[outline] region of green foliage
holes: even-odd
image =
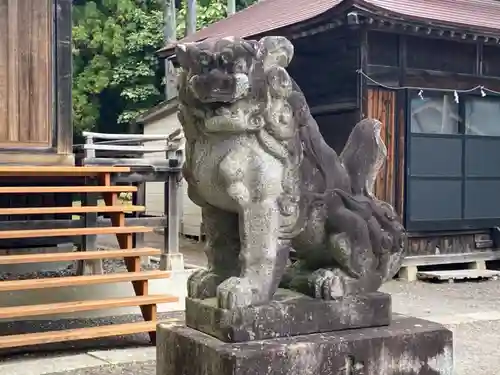
[[[119,123],[127,123],[145,109],[149,108],[161,100],[161,70],[154,52],[163,45],[163,0],[93,0],[91,1],[73,1],[73,47],[74,63],[73,94],[73,116],[76,132],[98,126],[114,125],[112,124],[102,124],[104,120]]]
[[[223,0],[197,0],[196,8],[197,12],[197,30],[221,19],[226,17],[227,11],[226,5],[227,1]],[[183,0],[180,8],[177,12],[177,38],[181,39],[185,34],[186,31],[187,1]]]
[[[197,30],[198,30],[227,16],[227,0],[196,0],[197,2],[196,6],[197,10]],[[177,15],[177,38],[181,38],[185,36],[186,26],[186,0],[182,0],[180,3],[181,5],[178,10]],[[236,0],[236,9],[239,11],[258,1],[259,0]]]
[[[73,53],[74,57],[73,74],[73,118],[76,135],[84,130],[97,129],[103,131],[118,132],[123,131],[125,124],[137,117],[139,113],[150,108],[163,99],[162,80],[164,69],[154,52],[163,46],[164,14],[165,0],[73,0]],[[197,0],[197,28],[199,29],[226,16],[226,0]],[[184,37],[186,11],[185,0],[177,1],[179,8],[177,14],[177,33],[180,38]],[[238,11],[257,0],[237,0]]]

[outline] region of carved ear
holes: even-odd
[[[179,65],[183,68],[189,68],[190,66],[190,46],[186,44],[177,44],[175,50],[176,55],[176,59]]]
[[[287,38],[279,36],[268,36],[260,39],[259,43],[258,56],[264,63],[266,65],[276,64],[284,68],[288,66],[291,61],[293,57],[294,49],[293,45]]]

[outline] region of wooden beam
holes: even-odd
[[[73,153],[73,134],[72,111],[72,97],[71,99],[72,86],[72,0],[53,0],[55,3],[55,31],[56,47],[57,51],[55,65],[55,79],[56,85],[54,105],[55,107],[55,117],[52,122],[56,125],[57,133],[55,139],[57,142],[56,148],[59,155],[68,155]]]
[[[20,215],[36,215],[59,214],[72,214],[95,213],[125,212],[141,212],[145,211],[145,206],[121,205],[116,205],[114,206],[79,206],[57,207],[32,207],[10,208],[0,208],[0,215],[7,215],[11,216]]]
[[[9,87],[8,94],[8,141],[19,141],[19,125],[20,127],[19,108],[20,101],[19,92],[19,63],[18,59],[19,39],[19,27],[18,23],[19,7],[19,0],[8,0],[8,7],[7,11],[8,17],[8,33],[7,37],[8,51],[8,89]]]
[[[24,318],[28,317],[49,315],[58,314],[71,313],[96,310],[111,309],[134,306],[155,305],[161,303],[170,303],[178,301],[178,297],[166,295],[151,295],[149,296],[139,296],[115,298],[103,300],[91,300],[71,302],[65,302],[46,304],[8,307],[0,307],[0,319]]]
[[[154,331],[158,322],[151,321],[149,322],[144,322],[120,324],[116,324],[105,326],[57,331],[52,331],[35,333],[1,336],[0,339],[0,349],[26,346],[62,342],[89,339],[100,338],[121,335],[131,334]]]
[[[38,176],[52,176],[56,177],[61,176],[96,176],[102,173],[127,173],[131,171],[130,167],[100,166],[87,166],[83,167],[67,166],[40,166],[23,165],[19,166],[0,166],[0,176],[14,177],[13,176],[19,177]]]
[[[10,255],[4,255],[0,256],[0,265],[10,264],[43,263],[81,260],[109,259],[116,258],[125,258],[147,256],[160,256],[161,252],[159,249],[147,248],[142,249],[130,249],[108,250],[80,251],[76,251],[64,253],[44,253],[32,254]]]
[[[137,187],[133,186],[8,186],[0,187],[0,194],[28,194],[51,193],[87,193],[126,192],[137,192]]]
[[[86,235],[101,234],[128,234],[142,232],[151,232],[152,228],[140,226],[129,226],[127,227],[107,227],[85,228],[50,229],[28,230],[22,230],[0,231],[0,239],[16,239],[27,238],[50,237],[84,236]]]
[[[36,279],[14,280],[2,281],[0,284],[0,292],[20,291],[53,288],[69,287],[89,285],[115,283],[145,280],[160,279],[167,279],[170,277],[170,273],[165,271],[141,271],[139,272],[124,272],[99,275],[72,276],[53,278]]]

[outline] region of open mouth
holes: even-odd
[[[237,100],[229,102],[230,101],[215,101],[208,103],[207,102],[208,109],[209,107],[209,112],[215,116],[231,116],[235,109],[235,106],[238,105],[238,100]]]

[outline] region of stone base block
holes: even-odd
[[[388,294],[377,292],[364,295],[355,295],[329,301],[311,298],[300,293],[280,288],[269,304],[245,307],[234,310],[225,310],[217,307],[217,302],[215,298],[203,300],[191,299],[186,299],[186,326],[204,332],[226,342],[241,342],[253,340],[260,340],[342,330],[348,329],[389,325],[391,320],[391,298]]]
[[[452,333],[441,325],[423,320],[405,317],[395,317],[389,326],[349,330],[331,333],[324,333],[240,343],[227,343],[188,327],[159,324],[157,330],[157,375],[343,375],[453,375],[453,356]]]

